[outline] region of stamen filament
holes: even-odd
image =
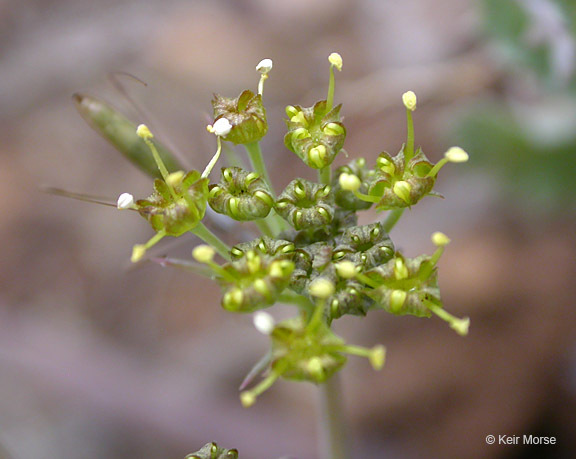
[[[414,155],[414,128],[412,114],[412,110],[406,108],[407,124],[407,140],[406,145],[404,151],[405,161],[405,165],[407,165]]]
[[[220,155],[222,150],[222,144],[221,137],[217,135],[217,151],[208,164],[200,177],[204,178],[208,177],[211,171],[219,158]]]

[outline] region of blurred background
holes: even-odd
[[[336,50],[344,57],[344,71],[337,74],[336,100],[342,102],[348,136],[345,147],[351,157],[365,156],[371,164],[381,151],[398,152],[406,134],[401,94],[409,89],[417,92],[416,141],[434,162],[454,143],[466,148],[471,158],[468,164],[446,166],[436,187],[447,199],[426,198],[403,217],[391,237],[410,256],[434,251],[428,236],[439,229],[453,238],[440,264],[440,283],[446,308],[458,316],[471,316],[470,336],[461,339],[440,320],[371,313],[368,320],[347,318],[337,322],[337,330],[347,341],[367,346],[382,342],[389,350],[385,369],[374,373],[365,360],[352,358],[343,373],[344,399],[355,458],[487,458],[576,457],[576,218],[576,8],[571,0],[293,0],[285,3],[272,0],[0,0],[0,345],[0,457],[18,459],[181,458],[210,441],[239,449],[241,459],[316,458],[316,390],[311,384],[279,382],[246,411],[238,401],[238,387],[245,374],[267,349],[267,339],[253,329],[250,317],[227,314],[220,308],[218,287],[185,272],[148,263],[133,268],[129,261],[132,244],[146,241],[153,234],[147,223],[135,214],[41,193],[44,185],[116,199],[124,191],[141,198],[150,194],[151,181],[127,162],[82,121],[70,97],[78,90],[107,100],[137,123],[145,121],[162,141],[179,153],[188,167],[202,169],[216,148],[213,136],[206,133],[214,91],[230,97],[257,86],[256,64],[264,57],[274,58],[274,68],[264,90],[271,131],[262,145],[278,191],[296,175],[313,179],[313,174],[282,145],[284,108],[288,104],[311,105],[326,95],[329,53]],[[557,447],[486,446],[487,434],[556,436]],[[155,252],[188,259],[196,240],[192,236],[162,243]],[[147,115],[139,115],[109,76],[125,71],[147,82],[147,87],[123,76],[116,78]],[[237,225],[220,234],[231,244],[251,237],[249,225]],[[370,213],[361,216],[365,224],[378,216]],[[292,310],[272,309],[279,318]]]

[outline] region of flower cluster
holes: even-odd
[[[273,66],[271,59],[262,60],[255,69],[261,74],[257,94],[245,89],[236,99],[216,95],[212,102],[214,121],[206,130],[216,136],[217,151],[202,173],[195,170],[185,172],[143,124],[133,131],[140,158],[128,151],[127,143],[119,140],[93,120],[91,124],[141,167],[156,176],[152,196],[136,201],[130,193],[122,193],[116,202],[119,209],[136,211],[149,222],[156,233],[148,242],[134,246],[132,261],[145,260],[147,250],[164,237],[193,232],[205,242],[192,251],[194,262],[172,260],[171,264],[184,266],[215,280],[222,288],[221,307],[232,312],[254,314],[256,328],[270,337],[270,350],[266,355],[263,379],[248,390],[252,376],[242,385],[241,402],[248,407],[279,378],[323,383],[346,364],[348,354],[366,357],[376,370],[384,365],[385,349],[381,345],[365,348],[348,344],[332,331],[332,322],[346,315],[363,316],[374,310],[383,310],[394,315],[437,316],[446,321],[460,335],[467,335],[469,320],[454,317],[443,308],[438,282],[438,261],[449,239],[440,232],[431,237],[437,251],[410,259],[397,250],[389,234],[403,212],[428,195],[435,195],[434,187],[439,171],[447,162],[465,162],[469,156],[459,147],[450,148],[438,163],[432,163],[420,148],[415,148],[412,115],[417,105],[416,95],[409,90],[402,96],[407,122],[407,140],[395,156],[382,152],[371,162],[361,157],[332,170],[332,165],[345,145],[346,130],[340,115],[341,105],[334,105],[335,80],[334,70],[342,71],[342,58],[335,52],[329,56],[330,76],[327,97],[310,107],[287,106],[285,146],[317,173],[317,177],[295,178],[277,195],[268,175],[259,142],[268,132],[268,124],[262,98],[264,85]],[[202,223],[208,205],[216,212],[260,230],[260,235],[247,242],[237,240],[231,248]],[[210,183],[210,175],[220,157],[223,142],[245,146],[251,168],[245,167],[233,147],[226,155],[230,165],[222,168],[219,183]],[[292,304],[298,308],[294,318],[278,323],[264,310],[277,303]],[[373,208],[388,214],[374,223],[358,225],[357,212]],[[190,457],[235,457],[233,453],[210,444]],[[84,117],[102,117],[83,106]],[[147,154],[142,154],[142,144],[148,148]],[[151,161],[157,169],[150,172]]]

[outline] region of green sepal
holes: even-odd
[[[334,261],[350,260],[364,269],[370,269],[387,262],[395,255],[394,245],[386,232],[382,223],[378,222],[372,224],[351,227],[347,228],[339,239],[337,245],[334,250]]]
[[[179,236],[197,226],[203,218],[206,210],[208,193],[208,178],[201,178],[201,174],[194,170],[187,173],[178,184],[173,187],[175,198],[172,194],[167,184],[162,180],[156,179],[154,183],[154,193],[147,198],[136,201],[139,213],[146,218],[156,232],[163,231],[166,235]]]
[[[325,319],[329,323],[333,320],[346,315],[365,316],[368,310],[374,308],[374,301],[370,298],[363,294],[364,289],[364,285],[355,279],[344,279],[338,276],[333,263],[330,263],[324,266],[314,265],[306,284],[305,293],[307,291],[310,284],[320,278],[329,280],[335,286],[333,295],[326,299],[327,306],[324,312]]]
[[[331,164],[342,149],[346,138],[346,130],[340,119],[341,103],[328,111],[326,99],[318,102],[312,107],[303,108],[295,105],[293,109],[298,112],[298,116],[292,116],[291,119],[285,120],[288,130],[284,138],[285,146],[294,153],[310,167],[316,169],[321,169]],[[327,150],[322,158],[315,158],[310,155],[311,149],[322,146]],[[336,134],[328,134],[324,132],[329,123],[334,123],[340,132]]]
[[[335,210],[333,204],[331,190],[330,186],[315,183],[302,179],[295,179],[287,185],[283,192],[279,195],[275,205],[276,212],[297,230],[305,229],[324,226],[330,224],[334,217]]]
[[[295,264],[290,259],[290,254],[278,254],[274,256],[265,255],[255,250],[248,250],[243,257],[223,265],[223,269],[228,275],[219,279],[224,289],[222,300],[222,307],[228,311],[245,313],[250,312],[270,306],[276,302],[280,294],[288,287]]]
[[[379,155],[375,172],[368,180],[369,185],[367,194],[380,198],[379,202],[376,205],[376,209],[382,211],[409,207],[415,204],[425,196],[431,193],[435,183],[436,178],[427,176],[428,172],[432,169],[433,165],[427,158],[423,152],[419,149],[414,157],[409,160],[406,166],[403,150],[393,157],[384,152]],[[407,200],[401,198],[398,194],[394,192],[394,184],[400,181],[408,182],[410,189],[409,196]],[[378,166],[379,161],[385,161],[392,165],[393,172],[386,170]]]
[[[431,313],[425,302],[429,301],[441,307],[442,305],[438,283],[436,266],[434,266],[430,256],[422,255],[412,259],[407,259],[398,254],[387,263],[367,271],[365,274],[379,284],[378,288],[366,291],[366,294],[376,302],[378,306],[395,315],[414,315],[420,317],[430,317]],[[395,269],[396,259],[401,259],[407,270],[407,277],[398,278]],[[401,306],[395,305],[391,300],[394,291],[405,292],[405,300]]]
[[[215,94],[212,102],[214,113],[214,122],[223,117],[231,123],[232,127],[231,132],[223,138],[235,144],[247,144],[257,142],[266,135],[268,128],[266,115],[266,111],[262,103],[262,98],[260,94],[255,94],[249,90],[245,90],[236,98],[228,98]]]
[[[284,255],[289,256],[294,252],[295,248],[294,243],[284,240],[271,238],[267,236],[264,236],[248,242],[238,244],[232,247],[231,254],[234,259],[242,258],[247,252],[256,250],[263,254],[272,256],[277,255]]]
[[[78,111],[86,122],[133,164],[148,175],[155,178],[162,178],[149,147],[136,133],[137,126],[110,105],[98,99],[84,94],[76,93],[73,97]],[[155,140],[154,143],[163,162],[170,173],[183,169],[179,162],[171,152],[159,142]]]
[[[345,345],[344,341],[335,335],[327,325],[322,322],[316,327],[307,327],[299,317],[282,322],[276,326],[271,334],[272,344],[272,355],[271,370],[287,380],[308,381],[315,383],[322,383],[344,366],[348,358],[341,353]],[[320,363],[319,367],[320,371],[311,371],[310,362],[314,359]]]
[[[231,167],[227,168],[222,168],[221,180],[219,184],[214,184],[209,186],[210,193],[208,201],[211,208],[220,214],[224,214],[238,221],[248,221],[265,218],[268,215],[274,204],[274,200],[269,188],[263,179],[254,172],[248,172],[238,167]]]

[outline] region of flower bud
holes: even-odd
[[[350,279],[355,277],[357,273],[355,264],[350,261],[342,261],[342,262],[335,264],[335,269],[339,276],[345,279]]]
[[[210,191],[208,201],[211,208],[219,213],[227,215],[235,220],[242,221],[247,221],[265,218],[269,213],[274,204],[274,200],[266,183],[259,175],[254,172],[248,172],[238,167],[222,168],[221,182],[217,185],[210,185],[209,189]]]
[[[256,251],[262,254],[272,256],[279,255],[286,255],[288,258],[292,255],[295,249],[294,243],[280,239],[275,239],[265,236],[263,236],[255,240],[235,245],[231,250],[231,255],[237,259],[244,257],[248,251]]]
[[[308,163],[313,167],[320,169],[324,167],[330,163],[327,163],[328,156],[327,155],[327,148],[323,145],[319,145],[311,148],[308,152]]]
[[[339,177],[339,184],[341,189],[347,191],[358,191],[361,185],[360,179],[355,175],[346,173],[342,173]]]
[[[410,205],[411,199],[411,192],[412,186],[406,181],[396,181],[393,187],[393,192],[401,199],[406,203]]]
[[[393,176],[395,175],[396,168],[393,161],[383,156],[379,156],[377,160],[377,166],[381,171]]]
[[[408,268],[405,263],[403,258],[401,257],[397,257],[394,261],[394,275],[397,280],[400,280],[408,278],[409,274]]]
[[[288,222],[297,230],[323,226],[328,224],[333,220],[334,214],[334,208],[331,200],[330,187],[325,185],[317,184],[301,179],[296,179],[289,183],[285,189],[278,197],[275,208],[277,213]]]
[[[199,171],[191,171],[184,175],[179,183],[175,183],[172,187],[162,180],[155,180],[153,194],[146,199],[138,200],[136,204],[139,212],[151,225],[157,232],[161,231],[170,236],[178,236],[195,228],[204,216],[207,204],[208,190],[208,178],[201,178]]]
[[[334,284],[328,280],[323,278],[319,278],[313,281],[312,281],[309,287],[309,291],[310,295],[318,298],[325,299],[331,296],[334,292]]]
[[[286,107],[285,110],[286,115],[290,118],[292,118],[297,115],[300,111],[295,107],[290,105]]]
[[[399,313],[402,309],[406,300],[407,296],[406,292],[402,290],[393,290],[390,294],[390,309],[392,313]]]
[[[334,248],[334,259],[346,259],[366,269],[381,265],[391,259],[394,254],[394,247],[392,242],[381,223],[377,223],[359,226],[350,227],[345,230],[340,238],[339,244]]]
[[[345,134],[345,131],[342,125],[338,124],[339,123],[329,122],[331,123],[327,123],[323,128],[322,131],[325,135],[332,136],[336,136]]]
[[[242,258],[226,264],[221,268],[228,274],[219,279],[225,290],[221,305],[226,309],[233,312],[251,312],[274,304],[280,295],[289,284],[294,267],[293,263],[287,259],[287,255],[281,254],[274,256],[269,256],[250,249]]]
[[[287,106],[286,112],[290,119],[286,121],[288,131],[284,139],[285,146],[300,157],[308,166],[317,169],[321,169],[331,164],[344,145],[346,130],[340,119],[339,113],[341,105],[328,109],[326,101],[320,101],[312,107],[304,108],[297,106]]]
[[[267,132],[268,128],[265,109],[262,103],[262,98],[260,94],[255,95],[252,91],[246,90],[234,99],[216,95],[212,102],[214,113],[214,117],[217,121],[223,118],[227,120],[230,126],[230,131],[225,134],[226,140],[236,144],[246,144],[259,141]],[[226,132],[228,126],[222,125],[222,130],[219,132]]]
[[[346,347],[342,340],[335,335],[325,323],[321,322],[313,327],[307,327],[300,318],[285,321],[277,325],[271,335],[272,341],[272,354],[271,371],[284,378],[291,380],[310,381],[316,383],[322,383],[340,369],[346,362]]]

